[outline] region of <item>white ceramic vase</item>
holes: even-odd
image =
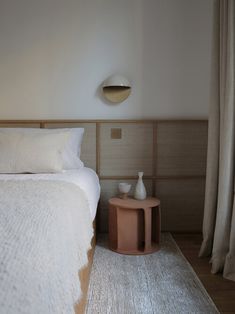
[[[142,178],[144,173],[142,172],[138,172],[138,176],[139,176],[135,189],[134,196],[134,198],[138,200],[142,200],[146,199],[146,191]]]

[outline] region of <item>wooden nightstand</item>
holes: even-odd
[[[157,251],[159,249],[161,228],[160,219],[160,201],[156,198],[149,197],[142,201],[136,200],[132,198],[125,199],[115,198],[111,198],[109,201],[109,248],[117,253],[136,255],[147,254]]]

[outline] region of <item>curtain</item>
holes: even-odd
[[[199,256],[211,256],[212,269],[212,273],[223,272],[224,277],[235,281],[235,206],[234,191],[235,183],[234,179],[235,159],[235,84],[234,80],[235,72],[234,59],[235,49],[234,45],[235,27],[235,0],[219,0],[214,2],[214,25],[212,75],[212,88],[210,108],[209,113],[208,146],[205,202],[203,228],[203,241]]]

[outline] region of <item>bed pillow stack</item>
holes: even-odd
[[[43,173],[60,172],[64,170],[78,169],[84,166],[80,158],[81,146],[84,130],[83,128],[51,129],[39,129],[17,128],[0,128],[0,173]]]

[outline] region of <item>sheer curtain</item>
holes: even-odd
[[[235,281],[235,201],[234,196],[235,142],[235,93],[234,80],[235,72],[234,59],[235,49],[234,45],[235,27],[235,0],[217,0],[214,4],[214,37],[212,77],[212,94],[210,108],[209,121],[206,191],[203,228],[203,241],[199,256],[211,256],[212,268],[212,273],[223,271],[224,277]]]

